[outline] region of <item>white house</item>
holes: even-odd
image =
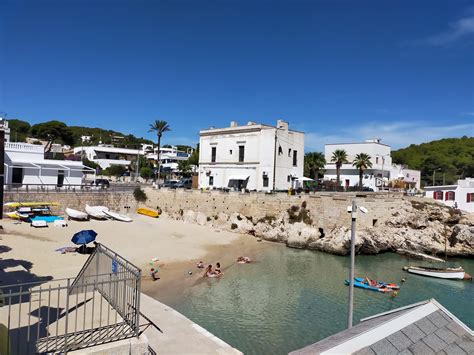
[[[31,184],[36,185],[48,185],[60,187],[66,185],[81,185],[83,177],[84,170],[94,170],[84,166],[80,161],[58,160],[44,159],[44,147],[41,145],[37,145],[25,143],[17,143],[5,142],[5,159],[4,163],[5,169],[4,184],[18,186]]]
[[[239,126],[233,120],[228,128],[212,128],[200,131],[199,182],[199,188],[226,188],[255,190],[260,191],[285,190],[293,186],[296,179],[303,177],[304,163],[304,133],[288,129],[288,122],[278,120],[276,126],[248,122],[247,125]]]
[[[380,143],[380,139],[370,139],[360,143],[349,143],[325,144],[325,157],[326,161],[324,177],[327,180],[337,180],[337,175],[336,164],[330,161],[335,150],[346,150],[348,163],[342,164],[340,171],[340,178],[342,186],[346,188],[359,185],[359,170],[351,164],[358,153],[367,153],[371,158],[372,168],[364,170],[362,183],[364,187],[372,188],[375,192],[388,184],[386,183],[391,180],[402,180],[408,187],[420,189],[420,172],[415,170],[408,169],[400,165],[392,164],[391,151],[391,147],[387,145]]]
[[[170,147],[160,147],[160,155],[161,165],[162,169],[166,171],[166,170],[174,172],[178,171],[178,162],[189,159],[190,155],[191,155],[192,151],[188,152],[183,152],[185,151],[178,150],[176,146],[172,146]],[[157,162],[157,148],[152,147],[153,153],[146,154],[147,159],[151,159]],[[142,146],[144,151],[151,149],[147,146]]]
[[[136,161],[138,155],[143,155],[144,153],[142,149],[138,149],[118,148],[108,145],[101,145],[97,146],[79,146],[74,148],[74,154],[79,155],[83,154],[84,157],[93,162],[99,165],[102,169],[106,169],[112,165],[119,165],[128,166],[133,162],[131,161]]]
[[[474,212],[474,178],[467,178],[462,180],[458,180],[456,185],[433,186],[425,187],[425,197],[428,198],[433,199],[450,207],[454,207],[456,203],[457,208],[467,212]]]

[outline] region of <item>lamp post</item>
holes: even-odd
[[[382,189],[384,189],[384,167],[385,157],[390,156],[390,154],[388,154],[382,155],[378,154],[375,156],[383,158],[382,159]]]
[[[353,319],[353,309],[354,287],[355,261],[355,249],[356,227],[357,209],[358,209],[365,214],[369,211],[363,206],[357,206],[355,199],[352,199],[352,206],[348,206],[347,210],[351,213],[351,237],[350,260],[349,283],[349,291],[348,314],[348,318],[347,327],[348,329],[352,327]]]

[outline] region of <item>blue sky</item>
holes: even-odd
[[[148,124],[155,119],[166,119],[173,129],[164,139],[165,143],[195,144],[200,130],[212,126],[227,126],[229,121],[274,123],[279,117],[289,121],[292,128],[306,131],[306,150],[322,150],[324,143],[359,140],[376,137],[395,148],[440,138],[474,135],[474,7],[472,1],[455,0],[399,1],[289,0],[285,1],[243,0],[127,0],[3,0],[0,5],[0,111],[6,112],[9,118],[19,118],[33,123],[55,119],[74,125],[95,126],[153,138],[147,131]]]

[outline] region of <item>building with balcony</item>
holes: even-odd
[[[359,170],[352,165],[356,155],[362,153],[369,154],[372,167],[364,170],[362,183],[363,187],[372,189],[376,191],[388,185],[388,181],[400,181],[405,188],[420,188],[420,171],[409,169],[401,165],[392,164],[391,151],[391,147],[380,142],[380,139],[370,139],[360,143],[347,143],[325,144],[325,157],[326,161],[324,177],[325,180],[337,180],[337,175],[336,164],[331,161],[333,154],[336,150],[344,150],[347,154],[347,159],[348,163],[342,164],[340,171],[340,177],[341,185],[345,188],[354,187],[359,185]]]
[[[44,159],[44,146],[25,143],[17,143],[5,142],[5,150],[4,165],[5,169],[4,182],[7,185],[19,186],[26,185],[47,185],[60,187],[68,185],[81,185],[83,181],[84,172],[89,171],[94,172],[94,170],[84,166],[80,161],[60,160]]]
[[[188,160],[192,153],[192,150],[186,152],[184,151],[178,150],[176,146],[172,146],[170,147],[160,147],[160,152],[161,168],[163,171],[176,172],[178,171],[178,165],[179,161],[183,161]],[[147,159],[153,160],[155,163],[158,159],[157,154],[157,148],[150,147],[150,145],[143,145],[143,151],[148,152],[146,155]]]
[[[140,149],[117,148],[110,145],[101,145],[97,146],[79,146],[74,148],[74,155],[81,155],[85,158],[99,165],[101,169],[105,169],[113,165],[117,165],[128,166],[138,158],[136,157],[145,153]]]
[[[226,188],[238,190],[243,189],[261,191],[284,190],[294,186],[297,179],[303,177],[304,163],[304,133],[289,129],[287,121],[278,120],[276,126],[249,122],[245,125],[239,127],[233,120],[228,128],[212,128],[200,131],[199,182],[199,188]]]
[[[467,179],[458,180],[456,185],[428,186],[424,188],[425,192],[425,197],[436,201],[442,203],[447,206],[458,208],[464,211],[472,213],[474,212],[474,178],[465,178]]]

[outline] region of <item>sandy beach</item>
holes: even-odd
[[[75,245],[70,241],[73,234],[84,229],[93,229],[98,233],[97,240],[118,253],[142,269],[142,291],[164,302],[173,299],[173,296],[201,280],[202,269],[196,269],[196,263],[201,260],[207,264],[214,264],[219,261],[224,272],[232,264],[238,255],[247,255],[254,258],[257,252],[269,246],[269,242],[259,242],[251,236],[223,231],[218,232],[205,227],[165,218],[154,219],[139,215],[132,215],[134,221],[130,223],[109,220],[101,221],[68,221],[68,227],[56,227],[49,223],[49,228],[33,228],[27,223],[16,223],[12,220],[6,219],[1,222],[5,233],[0,235],[2,248],[0,256],[4,266],[0,268],[2,276],[1,285],[23,281],[21,272],[9,273],[10,270],[23,271],[29,268],[29,273],[41,277],[62,278],[75,276],[89,256],[76,253],[62,254],[55,249]],[[159,280],[152,281],[149,273],[151,267],[159,267]]]

